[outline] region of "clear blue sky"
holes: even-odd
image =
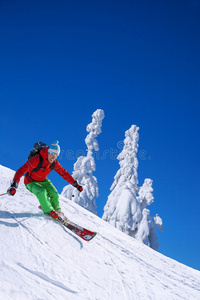
[[[63,153],[60,163],[72,173],[76,154],[85,151],[86,125],[91,122],[91,115],[98,107],[106,112],[101,134],[98,138],[100,152],[96,162],[97,169],[94,173],[98,180],[100,195],[97,201],[98,212],[101,217],[114,176],[119,167],[116,155],[120,151],[118,142],[124,139],[124,133],[133,123],[140,127],[139,156],[139,186],[147,178],[153,179],[155,201],[149,208],[152,214],[158,213],[163,219],[165,233],[159,233],[160,252],[183,263],[200,270],[200,232],[199,220],[200,202],[199,191],[200,143],[199,139],[200,81],[200,2],[196,0],[180,1],[125,1],[75,1],[28,1],[0,0],[0,135],[1,143],[0,152],[1,164],[15,170],[24,163],[34,142],[40,140],[49,144],[58,139]],[[66,182],[55,173],[49,176],[60,193]]]

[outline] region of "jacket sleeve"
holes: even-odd
[[[39,162],[39,155],[36,155],[30,159],[21,167],[17,170],[14,176],[13,181],[16,180],[18,184],[20,180],[20,178],[25,174],[23,173],[30,172],[35,168],[36,168]]]
[[[76,181],[75,180],[69,173],[69,172],[65,170],[57,160],[55,162],[55,166],[54,170],[67,181],[71,184],[72,184]]]

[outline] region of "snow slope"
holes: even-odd
[[[60,299],[71,300],[75,299],[88,300],[124,300],[151,299],[156,300],[187,299],[200,299],[200,272],[177,262],[157,252],[133,239],[73,202],[61,197],[62,209],[71,220],[89,229],[97,231],[98,235],[89,243],[80,239],[72,233],[43,214],[38,208],[38,202],[35,196],[29,193],[21,182],[15,197],[5,196],[0,197],[0,299],[7,300],[29,299],[34,300],[47,300]],[[0,166],[0,194],[6,191],[14,174],[12,170]]]

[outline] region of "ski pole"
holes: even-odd
[[[0,195],[1,196],[8,194],[6,193],[8,192],[1,194]]]

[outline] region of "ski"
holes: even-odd
[[[70,230],[75,234],[81,238],[86,241],[89,241],[95,237],[97,233],[89,230],[78,225],[72,222],[65,217],[58,216],[58,217],[53,220],[55,220],[60,223],[64,226]],[[42,209],[40,206],[37,208]]]
[[[58,219],[59,222],[70,230],[74,233],[80,237],[84,240],[86,241],[90,241],[92,239],[96,236],[96,232],[91,231],[76,224],[71,222],[72,221],[67,221],[59,216]]]

